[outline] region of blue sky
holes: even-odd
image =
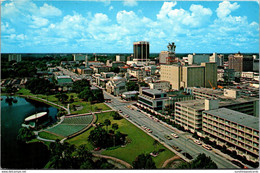
[[[150,53],[158,53],[163,50],[167,50],[167,44],[170,42],[176,42],[176,53],[210,53],[214,52],[225,53],[237,52],[254,53],[259,52],[259,3],[255,1],[144,1],[129,0],[119,1],[99,0],[93,1],[59,1],[45,0],[47,1],[17,0],[1,0],[1,52],[4,53],[133,53],[133,42],[138,41],[150,41]]]

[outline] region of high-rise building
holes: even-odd
[[[133,46],[134,58],[134,59],[138,59],[138,60],[143,62],[147,62],[147,59],[149,59],[149,42],[144,41],[140,41],[138,42],[134,42]]]
[[[14,61],[19,62],[21,61],[21,54],[9,54],[8,57],[8,61],[16,60]]]
[[[217,68],[216,63],[202,63],[201,66],[197,65],[186,66],[176,65],[161,65],[161,76],[160,80],[169,81],[171,84],[173,89],[179,90],[182,86],[183,88],[192,87],[206,87],[210,88],[217,87]]]
[[[229,61],[229,69],[233,69],[237,72],[248,71],[253,71],[253,56],[248,55],[244,55],[240,53],[238,53],[234,55],[229,55],[228,59]]]
[[[209,62],[214,62],[218,65],[216,66],[223,66],[224,64],[224,55],[220,54],[221,55],[217,55],[217,53],[212,53],[214,54],[209,57]]]

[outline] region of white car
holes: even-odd
[[[199,145],[203,144],[198,140],[196,139],[192,140],[195,141],[193,142]]]
[[[177,134],[173,133],[170,135],[174,137],[174,138],[178,138],[179,136]]]

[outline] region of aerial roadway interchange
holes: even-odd
[[[223,157],[218,155],[212,150],[211,151],[207,150],[200,145],[195,144],[192,140],[187,137],[187,135],[191,136],[186,132],[182,132],[180,133],[172,129],[167,127],[161,123],[153,120],[143,113],[136,110],[135,109],[133,110],[126,106],[133,104],[132,103],[134,102],[124,102],[117,98],[111,95],[103,90],[104,92],[104,98],[107,99],[111,99],[111,102],[107,104],[114,109],[118,111],[121,110],[123,115],[128,115],[129,117],[127,118],[124,116],[125,118],[130,120],[136,124],[140,126],[145,126],[152,130],[151,136],[152,135],[157,138],[158,138],[160,143],[164,143],[170,147],[174,145],[174,146],[179,148],[182,150],[181,153],[188,153],[194,158],[201,153],[205,153],[208,157],[209,155],[213,161],[217,164],[218,168],[231,169],[235,169],[239,168]],[[170,135],[173,133],[177,134],[180,138],[175,138]],[[166,139],[165,136],[166,134],[172,138],[171,140]]]

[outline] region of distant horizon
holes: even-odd
[[[134,54],[132,53],[0,53],[3,54],[119,54],[117,55],[124,54]],[[215,53],[220,54],[235,54],[239,52],[228,52],[225,53],[221,52],[223,53],[219,52],[221,53],[217,52],[205,53],[206,52],[202,53],[199,53],[193,52],[191,53],[175,53],[178,54],[194,54],[192,53],[199,54],[211,54]],[[258,54],[259,56],[259,52],[240,52],[242,54]],[[148,53],[151,54],[160,54],[160,52],[158,53]]]
[[[259,2],[253,1],[160,1],[118,0],[120,1],[102,0],[55,1],[43,0],[39,1],[27,0],[1,1],[1,52],[6,53],[47,53],[51,52],[55,53],[80,52],[133,52],[133,43],[137,41],[148,41],[150,44],[150,52],[158,52],[166,50],[169,42],[175,42],[176,48],[176,52],[228,52],[259,52]]]

